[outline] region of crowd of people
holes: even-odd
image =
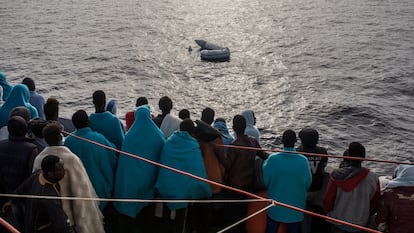
[[[116,105],[114,101],[107,101],[105,91],[97,90],[92,95],[95,112],[89,114],[81,109],[75,112],[71,119],[59,118],[59,101],[54,98],[45,99],[36,90],[33,78],[24,78],[20,84],[11,85],[7,82],[5,74],[0,72],[0,193],[57,197],[56,199],[34,198],[0,197],[1,216],[21,232],[34,233],[54,233],[61,232],[94,233],[105,232],[208,233],[230,225],[246,217],[249,205],[245,194],[224,187],[228,186],[251,193],[266,192],[269,198],[278,202],[361,226],[392,233],[411,232],[414,222],[410,221],[414,215],[414,165],[399,165],[393,178],[381,190],[378,175],[361,165],[366,154],[364,145],[358,142],[350,142],[340,166],[329,173],[325,170],[328,163],[327,150],[318,145],[319,133],[315,128],[305,127],[297,133],[289,128],[282,133],[283,152],[267,153],[260,147],[260,132],[256,126],[256,119],[253,110],[246,110],[232,117],[232,135],[224,118],[215,116],[215,111],[210,108],[203,109],[200,119],[193,119],[188,109],[181,109],[176,116],[173,111],[173,101],[167,96],[160,97],[158,104],[161,114],[152,115],[146,96],[137,98],[134,110],[126,113],[124,124],[116,114]],[[266,233],[277,233],[282,225],[288,233],[330,232],[335,233],[364,232],[357,228],[334,221],[327,221],[281,205],[275,205],[267,210],[267,217],[264,228]],[[249,231],[243,221],[225,232],[243,233]],[[213,202],[193,202],[187,200],[209,200]],[[170,202],[164,200],[185,200],[180,202]],[[160,167],[153,162],[172,168]],[[233,200],[226,203],[219,200]],[[8,232],[3,227],[0,232]]]

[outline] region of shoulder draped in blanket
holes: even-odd
[[[48,146],[41,152],[39,154],[35,159],[33,167],[33,171],[41,170],[41,161],[48,155],[55,155],[62,159],[65,167],[66,173],[63,179],[59,183],[61,187],[61,197],[68,197],[98,198],[86,171],[80,159],[65,146]],[[104,233],[103,222],[103,218],[99,208],[99,201],[75,200],[62,200],[62,203],[64,211],[70,220],[77,233]]]
[[[65,139],[64,145],[66,146],[80,158],[87,172],[97,194],[101,198],[112,198],[115,171],[117,163],[117,157],[115,151],[102,147],[80,139],[76,138],[76,136],[96,142],[111,148],[115,148],[115,145],[108,140],[100,133],[92,131],[90,127],[87,127],[78,129],[74,132],[74,136],[70,135]],[[107,203],[102,201],[100,205],[101,210],[103,210]]]
[[[6,126],[9,117],[9,113],[16,107],[23,106],[23,107],[27,107],[30,111],[31,115],[31,119],[35,118],[39,116],[37,111],[36,108],[29,103],[30,94],[29,90],[26,85],[22,84],[16,84],[18,85],[14,86],[9,95],[7,99],[1,107],[0,110],[0,127]]]
[[[114,198],[150,199],[154,198],[154,187],[158,171],[158,167],[144,161],[120,153],[115,181]],[[150,109],[148,105],[137,107],[135,114],[135,121],[126,135],[122,147],[122,151],[136,155],[153,161],[158,162],[165,142],[164,135],[151,119]],[[134,218],[148,203],[114,202],[114,206],[119,212]]]
[[[165,165],[171,167],[193,174],[193,175],[207,179],[207,176],[198,142],[187,132],[180,131],[175,131],[165,144],[162,153],[160,162]],[[162,198],[171,199],[199,199],[211,197],[211,189],[208,183],[196,179],[164,168],[160,168],[156,186],[158,192]],[[170,210],[174,210],[187,207],[187,203],[167,203]]]

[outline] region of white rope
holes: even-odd
[[[173,199],[175,200],[169,199],[149,199],[151,200],[145,199],[119,199],[97,198],[71,197],[44,196],[38,195],[31,195],[9,194],[0,194],[0,197],[19,198],[43,199],[64,200],[76,200],[95,201],[118,202],[149,203],[166,203],[164,202],[171,203],[232,203],[255,202],[269,202],[273,201],[269,199],[253,199],[223,200],[181,200]]]
[[[217,232],[218,233],[222,233],[228,230],[245,221],[246,221],[251,218],[261,213],[274,206],[273,202],[272,204],[270,204],[262,209],[246,217],[223,229]]]

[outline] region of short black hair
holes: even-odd
[[[243,135],[245,131],[246,127],[246,120],[242,115],[238,114],[233,117],[233,130],[239,135]]]
[[[47,122],[44,120],[40,118],[36,118],[31,120],[30,120],[28,124],[28,127],[33,134],[37,137],[39,138],[43,138],[42,129],[46,126]]]
[[[137,107],[148,104],[148,101],[146,97],[138,97],[136,101],[136,107]]]
[[[160,98],[159,103],[159,107],[163,114],[164,113],[169,113],[171,111],[173,104],[171,99],[168,96],[164,96]]]
[[[289,129],[285,131],[284,130],[282,137],[282,142],[284,146],[285,147],[294,147],[295,144],[297,140],[296,134],[293,130]]]
[[[13,108],[11,112],[9,114],[9,118],[13,116],[19,116],[28,121],[30,120],[31,116],[30,110],[26,107],[22,106],[18,106],[18,107]]]
[[[348,151],[348,156],[357,157],[365,158],[365,152],[366,154],[365,148],[361,143],[357,142],[352,142],[349,144]]]
[[[179,114],[179,118],[183,120],[189,118],[190,118],[190,113],[188,109],[182,109],[181,111],[180,109],[178,116]]]
[[[185,131],[191,134],[194,132],[195,128],[194,122],[191,119],[187,118],[188,119],[184,119],[180,124],[180,131]]]
[[[59,108],[59,101],[55,98],[48,98],[44,106],[44,111],[46,119],[47,120],[56,120],[58,119],[54,119],[58,116]]]
[[[299,137],[303,145],[307,147],[315,147],[317,144],[319,139],[319,135],[317,130],[309,127],[305,128],[303,128],[299,133]]]
[[[41,162],[41,169],[42,169],[44,173],[51,172],[55,171],[56,165],[56,164],[60,162],[60,158],[58,156],[54,155],[48,155],[44,157]]]
[[[22,84],[24,84],[28,87],[29,91],[35,91],[35,83],[33,79],[29,77],[27,77],[23,79]]]
[[[9,118],[7,123],[7,127],[10,136],[22,137],[25,136],[28,131],[28,126],[26,120],[24,119],[20,116],[13,116]]]
[[[44,138],[46,142],[49,146],[57,146],[61,144],[62,139],[62,135],[61,135],[63,127],[58,123],[56,122],[50,122],[44,127],[42,131]]]
[[[214,120],[215,112],[212,108],[208,107],[207,107],[202,110],[201,119],[202,121],[206,122],[206,123],[211,125],[212,124]]]
[[[72,116],[72,121],[77,130],[78,129],[79,129],[87,127],[89,122],[89,119],[87,114],[86,111],[82,110],[77,110]]]
[[[101,90],[98,90],[94,92],[92,98],[93,96],[93,103],[95,106],[104,107],[105,107],[106,103],[106,97],[105,92]]]

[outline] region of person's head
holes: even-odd
[[[40,118],[36,118],[31,120],[30,120],[28,124],[28,127],[33,134],[37,137],[39,138],[43,138],[43,134],[42,131],[45,126],[46,126],[47,122],[44,120]]]
[[[203,121],[210,125],[213,123],[215,114],[214,110],[208,107],[207,107],[202,110],[201,119]]]
[[[45,179],[52,183],[56,183],[60,181],[65,175],[65,171],[64,167],[63,162],[58,156],[54,155],[47,155],[42,159],[41,164],[41,168]]]
[[[351,142],[348,147],[348,149],[344,152],[344,156],[354,157],[359,158],[365,158],[365,148],[361,143],[357,142]],[[345,162],[354,166],[360,167],[362,162],[362,160],[356,160],[348,159],[344,159],[344,163]]]
[[[172,100],[167,96],[164,96],[160,98],[159,103],[159,109],[163,112],[161,113],[166,114],[170,112],[173,106]]]
[[[181,110],[180,110],[178,115],[180,119],[181,119],[183,120],[188,118],[189,120],[190,116],[190,113],[188,109],[183,109]]]
[[[312,128],[308,127],[303,129],[299,132],[299,137],[303,146],[308,147],[316,147],[317,143],[318,143],[319,137],[318,131]]]
[[[255,125],[256,123],[256,118],[254,113],[253,110],[248,109],[241,111],[241,115],[245,117],[247,125]]]
[[[241,115],[238,114],[233,117],[233,128],[234,132],[238,135],[243,135],[245,131],[246,127],[246,119]]]
[[[60,146],[62,143],[62,127],[59,123],[55,122],[50,122],[52,123],[49,123],[44,127],[42,131],[44,138],[46,142],[49,146]]]
[[[289,129],[285,131],[284,130],[282,137],[282,142],[284,146],[285,147],[294,147],[295,144],[297,140],[296,134],[293,130]]]
[[[55,121],[58,119],[59,109],[59,101],[55,98],[48,98],[44,106],[44,112],[46,120],[50,120]]]
[[[357,142],[351,142],[348,147],[348,156],[356,157],[365,158],[365,148],[361,143]]]
[[[148,104],[148,101],[146,97],[138,97],[136,101],[136,105],[135,106],[137,107]]]
[[[89,123],[89,119],[87,113],[83,110],[77,110],[72,116],[72,121],[77,130],[83,128],[88,127]]]
[[[29,121],[31,117],[30,110],[26,107],[22,106],[18,106],[18,107],[13,108],[11,112],[9,114],[9,118],[13,116],[19,116],[23,118],[27,122]]]
[[[18,137],[25,137],[28,131],[28,128],[26,120],[19,116],[13,116],[9,118],[7,124],[7,128],[9,132],[9,136]]]
[[[22,98],[23,102],[29,102],[30,96],[30,92],[27,86],[23,84],[16,84],[11,90],[7,98],[9,99],[20,98],[18,99]]]
[[[180,131],[185,131],[192,135],[194,133],[195,127],[194,123],[191,119],[187,118],[188,119],[184,119],[180,124]]]
[[[22,80],[22,84],[24,84],[28,87],[29,91],[35,91],[35,83],[33,79],[29,77],[27,77]]]
[[[105,110],[106,102],[106,97],[105,92],[101,90],[98,90],[94,92],[92,97],[93,99],[93,104],[94,104],[97,111],[99,112],[103,112]]]

